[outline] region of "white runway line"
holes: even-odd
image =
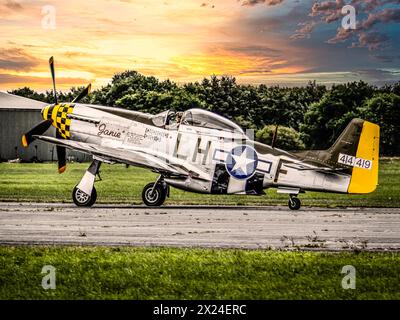
[[[303,208],[299,211],[294,212],[284,207],[228,207],[182,206],[154,208],[122,205],[98,205],[91,208],[78,208],[71,204],[0,203],[0,244],[64,244],[154,246],[236,248],[272,248],[326,250],[366,249],[373,250],[400,250],[400,208],[341,208],[337,209],[315,208]]]

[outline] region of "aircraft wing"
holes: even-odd
[[[148,150],[139,150],[141,149],[132,150],[124,148],[112,148],[94,144],[69,140],[59,139],[53,137],[43,136],[34,136],[36,139],[79,151],[101,158],[105,160],[115,162],[127,164],[135,166],[147,168],[169,173],[175,175],[187,176],[194,175],[198,178],[206,180],[210,179],[205,173],[193,166],[180,162],[178,162],[179,160],[172,157],[164,158],[154,155],[148,153]]]

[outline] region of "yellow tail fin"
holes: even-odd
[[[376,188],[378,184],[379,154],[379,142],[380,130],[379,126],[368,121],[364,121],[356,153],[356,164],[352,170],[352,174],[348,190],[349,193],[363,194],[373,192]]]

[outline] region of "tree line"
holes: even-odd
[[[169,80],[160,80],[152,76],[145,76],[135,71],[127,71],[114,75],[110,83],[95,91],[81,102],[124,108],[154,114],[170,109],[177,111],[184,111],[191,108],[202,108],[217,113],[230,119],[246,129],[254,129],[257,140],[266,143],[270,143],[277,124],[278,132],[277,146],[284,149],[325,149],[331,145],[353,117],[358,117],[379,124],[381,128],[381,155],[394,156],[400,154],[400,82],[379,87],[360,81],[334,85],[329,88],[314,81],[303,87],[288,87],[238,84],[235,78],[230,76],[212,76],[201,81],[188,83],[181,85]],[[10,93],[49,103],[53,103],[53,95],[51,91],[40,93],[26,87],[10,91]],[[57,92],[60,101],[72,101],[84,87],[73,87],[67,92]]]

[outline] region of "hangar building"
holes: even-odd
[[[19,159],[23,161],[53,161],[57,160],[56,150],[55,146],[50,144],[39,141],[35,141],[27,148],[23,147],[21,141],[22,134],[28,131],[43,120],[41,116],[41,109],[47,104],[37,101],[17,96],[2,92],[0,92],[0,161],[6,161]],[[67,149],[67,159],[71,161],[76,161],[80,162],[90,160],[90,156],[74,151]],[[55,128],[51,127],[44,135],[55,136]]]

